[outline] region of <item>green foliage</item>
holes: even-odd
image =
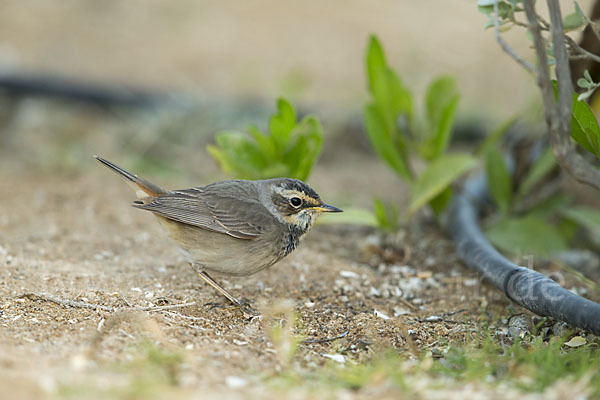
[[[530,342],[518,341],[507,347],[499,344],[492,338],[482,339],[480,346],[474,349],[467,347],[452,347],[447,353],[443,363],[436,363],[432,372],[445,376],[449,376],[459,380],[481,382],[485,381],[502,382],[512,382],[516,387],[526,391],[540,392],[559,381],[567,378],[572,382],[591,377],[589,387],[596,395],[600,395],[600,385],[597,381],[600,377],[600,354],[590,346],[583,346],[577,349],[569,350],[563,345],[566,340],[555,338],[546,343],[537,337]]]
[[[398,75],[387,65],[382,47],[378,40],[375,36],[371,36],[367,52],[366,63],[367,70],[368,86],[373,98],[371,102],[364,107],[365,122],[369,138],[375,150],[379,155],[398,175],[407,180],[412,180],[412,174],[408,163],[405,139],[406,132],[401,132],[396,123],[398,116],[405,116],[408,121],[412,120],[413,107],[411,94],[404,86]]]
[[[317,219],[316,223],[321,225],[340,224],[360,225],[376,227],[380,226],[376,216],[368,210],[355,207],[343,207],[344,213],[325,213]]]
[[[538,256],[548,256],[554,252],[568,249],[568,243],[572,236],[572,228],[562,223],[554,224],[550,223],[570,201],[568,197],[557,195],[542,199],[538,204],[534,204],[524,215],[513,215],[509,212],[515,202],[517,208],[522,201],[533,192],[556,166],[551,148],[547,148],[526,173],[519,185],[516,197],[512,193],[512,180],[506,166],[501,152],[495,147],[489,146],[486,152],[486,170],[489,188],[493,198],[501,212],[501,217],[486,229],[486,235],[495,246],[504,251],[511,254],[532,254]]]
[[[368,361],[347,362],[343,365],[328,363],[311,369],[293,368],[268,378],[272,385],[294,391],[308,390],[320,397],[334,397],[339,389],[351,390],[359,397],[380,392],[383,387],[388,398],[421,398],[425,392],[431,397],[431,391],[441,387],[448,390],[437,393],[439,398],[452,397],[453,389],[462,387],[465,382],[474,382],[478,388],[477,393],[486,393],[485,388],[495,387],[501,390],[509,390],[513,397],[530,392],[543,392],[549,389],[552,394],[553,386],[560,382],[579,382],[578,393],[586,389],[590,396],[600,396],[600,353],[593,343],[571,348],[565,344],[567,338],[553,338],[547,342],[538,337],[527,336],[522,340],[517,340],[509,344],[499,340],[491,328],[475,324],[474,335],[463,344],[446,344],[443,337],[434,348],[439,356],[434,358],[429,351],[425,351],[416,359],[394,351],[376,352]]]
[[[583,74],[583,76],[577,80],[577,85],[581,88],[585,90],[577,96],[577,100],[580,101],[588,99],[595,91],[600,85],[599,83],[595,83],[592,78],[588,70],[586,69]]]
[[[377,108],[372,104],[365,106],[364,113],[366,127],[369,138],[373,147],[378,154],[398,175],[407,180],[412,180],[412,175],[406,162],[406,150],[401,138],[398,139],[399,135],[390,134],[389,129],[388,130],[380,117],[379,119]],[[395,147],[394,142],[395,137],[398,144],[398,148]]]
[[[510,213],[512,207],[519,208],[520,203],[538,187],[541,183],[556,166],[551,148],[547,148],[526,173],[519,185],[516,196],[513,195],[512,180],[507,168],[501,151],[496,146],[488,145],[486,152],[486,170],[488,185],[493,198],[501,213],[500,218],[495,220],[492,225],[487,227],[486,235],[495,246],[504,251],[511,254],[532,254],[538,256],[548,256],[553,252],[567,249],[570,234],[567,228],[561,230],[561,224],[552,224],[548,221],[553,218],[569,203],[569,199],[563,196],[554,196],[544,199],[527,210],[526,215]]]
[[[219,132],[215,137],[215,145],[207,145],[207,150],[219,164],[223,171],[235,178],[242,179],[264,179],[283,176],[303,180],[307,179],[322,147],[322,128],[316,117],[308,116],[298,122],[294,108],[287,100],[280,98],[277,103],[277,112],[271,116],[268,135],[263,133],[257,127],[249,126],[247,134],[231,131]]]
[[[556,251],[566,250],[568,246],[566,242],[559,232],[544,219],[531,215],[523,217],[513,217],[502,219],[498,222],[490,227],[486,231],[486,235],[494,245],[506,252],[513,254],[532,254],[538,256],[547,256]]]
[[[600,239],[600,212],[599,210],[586,207],[571,207],[563,210],[563,215],[567,218],[588,230],[595,238]]]
[[[529,193],[541,180],[545,178],[550,171],[557,165],[551,148],[547,148],[542,155],[534,164],[523,179],[518,191],[518,196],[522,197]]]
[[[586,102],[578,100],[577,94],[573,94],[571,126],[571,137],[580,145],[589,152],[593,153],[596,157],[600,158],[600,129],[596,118],[592,110]]]
[[[565,32],[576,30],[583,27],[589,23],[589,20],[576,1],[574,2],[575,8],[575,12],[565,16],[563,19],[563,28]]]
[[[534,192],[543,183],[545,178],[555,169],[556,163],[551,148],[547,148],[530,169],[522,180],[517,190],[517,195],[513,196],[510,189],[511,185],[508,171],[500,172],[503,164],[500,152],[489,147],[487,152],[486,165],[489,188],[495,201],[503,214],[486,229],[486,235],[494,245],[506,252],[513,254],[531,254],[539,256],[549,256],[554,252],[565,250],[571,245],[580,243],[574,243],[575,233],[579,228],[584,228],[595,242],[600,242],[600,211],[590,208],[572,206],[570,197],[565,194],[557,194],[543,198],[520,214],[512,215],[508,213],[514,204],[518,209],[520,203]]]
[[[448,146],[453,125],[460,98],[455,80],[452,77],[444,76],[437,79],[431,83],[427,91],[425,101],[426,121],[428,125],[428,137],[426,137],[422,145],[422,154],[425,159],[430,161],[438,158],[446,152]]]
[[[385,202],[379,198],[375,198],[373,204],[373,208],[378,227],[384,230],[393,231],[398,229],[400,225],[400,217],[398,209],[393,205]]]
[[[422,174],[417,179],[413,187],[411,201],[408,210],[411,215],[418,209],[435,198],[446,190],[452,182],[465,173],[476,166],[477,160],[472,156],[465,154],[454,154],[452,155],[446,155],[432,162]]]
[[[370,37],[366,56],[366,71],[371,100],[364,108],[365,125],[370,142],[381,159],[402,178],[413,184],[413,199],[408,213],[412,213],[428,203],[438,216],[447,205],[452,195],[451,184],[475,165],[474,159],[468,155],[446,156],[460,97],[455,80],[447,75],[434,80],[429,86],[425,96],[423,116],[417,121],[412,94],[403,84],[399,76],[387,63],[383,48],[375,36]],[[416,176],[411,165],[411,158],[415,155],[420,155],[429,165],[422,175]],[[382,226],[388,226],[388,216],[384,216],[383,207],[375,201],[375,211]]]
[[[589,106],[583,101],[591,96],[600,85],[594,82],[589,72],[585,70],[583,77],[578,78],[577,83],[580,88],[585,89],[583,93],[573,95],[571,126],[571,135],[574,140],[585,149],[600,158],[600,131],[597,120]],[[493,22],[496,17],[500,25],[506,25],[510,27],[516,25],[515,13],[524,10],[519,6],[520,0],[497,0],[498,12],[495,16],[494,7],[496,0],[478,0],[478,10],[488,16],[486,27],[494,26]],[[594,29],[592,22],[584,13],[578,3],[574,2],[575,11],[564,17],[563,23],[565,31],[580,29],[589,25]],[[549,40],[546,50],[550,63],[554,63],[554,50]],[[558,96],[556,88],[556,81],[554,81],[555,95]]]
[[[498,0],[498,22],[500,26],[507,24],[514,21],[514,14],[518,11],[522,11],[522,9],[518,4],[521,0]],[[483,27],[486,29],[494,26],[493,13],[494,15],[494,6],[495,0],[478,0],[477,3],[479,11],[488,17],[488,20]]]
[[[507,214],[511,203],[512,193],[512,182],[510,174],[507,169],[503,154],[501,152],[497,147],[490,146],[486,153],[486,171],[489,189],[495,202],[503,214]]]

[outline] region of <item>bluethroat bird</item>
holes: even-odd
[[[207,272],[233,276],[248,276],[271,266],[292,252],[310,229],[316,218],[323,212],[342,212],[339,208],[324,203],[316,192],[302,181],[288,178],[279,178],[263,180],[228,180],[182,190],[167,190],[133,174],[105,159],[95,156],[97,160],[123,177],[136,192],[137,200],[133,202],[133,207],[153,212],[166,232],[180,248],[193,269],[211,286],[244,312],[251,313],[251,309],[216,282]]]

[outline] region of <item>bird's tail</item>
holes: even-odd
[[[170,192],[136,175],[129,172],[115,164],[107,160],[97,156],[94,156],[97,160],[117,173],[127,180],[129,185],[135,190],[138,198],[142,198],[150,196],[155,197],[161,194],[169,193]]]

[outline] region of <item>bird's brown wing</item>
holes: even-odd
[[[135,207],[153,212],[166,218],[212,231],[226,234],[239,239],[256,239],[262,234],[268,224],[272,224],[274,218],[271,213],[254,198],[242,197],[226,191],[212,190],[208,187],[204,187],[210,189],[197,188],[173,192],[159,196],[144,204],[134,204]]]

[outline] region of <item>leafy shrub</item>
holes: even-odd
[[[566,250],[572,245],[585,244],[580,241],[574,244],[574,233],[579,228],[583,228],[591,239],[592,245],[600,242],[600,212],[595,209],[574,205],[569,195],[561,192],[539,197],[536,201],[531,202],[545,185],[553,185],[545,179],[555,170],[557,165],[551,149],[547,148],[533,164],[513,191],[514,183],[503,155],[497,147],[491,145],[486,152],[486,173],[492,199],[500,210],[500,215],[486,228],[486,234],[495,246],[511,254],[532,254],[538,256],[550,256],[554,253]]]
[[[550,173],[556,169],[556,163],[551,149],[547,149],[532,166],[520,182],[514,182],[509,172],[503,156],[499,150],[487,145],[486,158],[487,181],[493,200],[501,211],[500,218],[496,217],[486,231],[489,239],[498,247],[507,252],[514,254],[531,254],[541,256],[549,256],[570,246],[592,245],[597,248],[600,242],[600,211],[575,205],[567,192],[548,193],[553,187],[546,179]],[[600,127],[592,109],[584,100],[592,96],[600,84],[593,81],[591,74],[586,70],[576,83],[582,90],[582,94],[573,93],[572,98],[572,111],[570,121],[570,137],[581,147],[580,151],[586,150],[600,159]],[[478,9],[488,17],[486,28],[494,27],[497,22],[503,31],[524,25],[517,22],[524,11],[521,0],[477,0]],[[587,17],[578,4],[574,1],[574,12],[563,17],[563,26],[564,32],[583,29],[588,26],[594,30],[594,22]],[[549,64],[556,64],[552,40],[545,42]],[[574,234],[579,227],[585,230],[590,243],[581,240],[582,236]],[[559,100],[558,83],[553,81],[555,100]],[[571,54],[577,53],[573,46],[569,46]],[[557,78],[561,74],[557,71]]]
[[[457,179],[476,165],[476,159],[468,154],[447,154],[447,149],[450,142],[452,130],[460,98],[454,78],[447,76],[442,76],[431,83],[426,92],[423,117],[417,118],[412,94],[404,85],[397,73],[388,66],[382,46],[375,36],[371,36],[368,46],[366,58],[366,67],[368,86],[372,99],[364,108],[364,116],[367,133],[371,143],[380,158],[403,179],[412,184],[412,196],[408,211],[412,213],[428,203],[438,215],[445,208],[452,195],[451,184]],[[416,175],[411,164],[411,156],[415,154],[419,155],[427,164],[427,168],[420,175]]]
[[[262,133],[256,126],[248,126],[248,134],[235,131],[218,132],[215,138],[216,145],[207,146],[208,151],[226,173],[237,179],[264,179],[278,177],[288,177],[303,180],[307,179],[316,160],[322,149],[322,126],[314,116],[307,116],[298,122],[295,110],[287,100],[280,98],[277,102],[277,112],[271,116],[269,126],[269,134]]]

